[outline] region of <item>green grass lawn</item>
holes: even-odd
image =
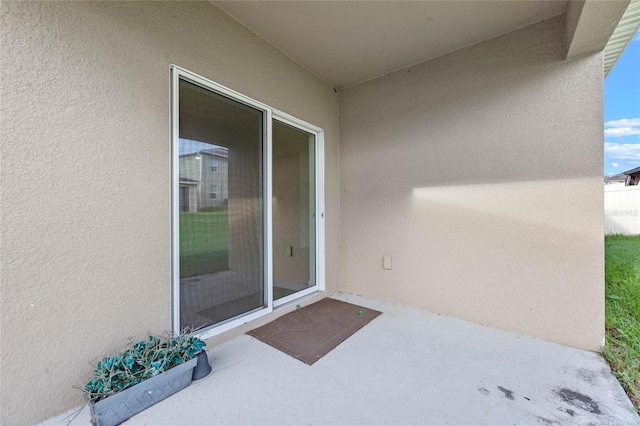
[[[604,354],[611,367],[613,372],[627,392],[638,411],[640,411],[640,236],[630,236],[612,235],[605,237],[605,272],[606,316],[606,344],[604,350]]]
[[[184,278],[221,271],[228,269],[228,220],[227,209],[217,211],[192,213],[180,212],[180,278]]]

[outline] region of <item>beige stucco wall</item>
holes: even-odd
[[[43,3],[27,2],[1,2],[2,61],[1,254],[1,425],[34,423],[82,403],[80,394],[71,387],[85,383],[91,372],[90,362],[122,346],[129,335],[138,338],[170,328],[169,224],[170,182],[170,63],[174,63],[324,129],[326,164],[326,278],[328,294],[338,289],[339,156],[338,95],[326,85],[208,2]]]
[[[347,291],[421,308],[586,349],[599,350],[604,334],[602,140],[603,129],[602,54],[596,54],[570,62],[563,61],[564,45],[563,17],[557,17],[348,89],[341,94],[341,285]],[[393,271],[385,271],[382,266],[383,255],[393,256]]]

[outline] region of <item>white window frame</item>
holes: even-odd
[[[182,79],[211,91],[259,110],[263,112],[263,153],[264,211],[263,215],[264,227],[264,286],[266,306],[208,327],[195,333],[198,337],[205,339],[215,336],[272,313],[275,307],[273,299],[273,240],[272,217],[272,123],[274,119],[316,135],[315,153],[316,161],[316,285],[278,300],[276,305],[282,307],[310,294],[325,291],[324,190],[324,130],[277,110],[199,75],[171,63],[171,203],[170,207],[171,211],[171,328],[174,333],[180,332],[180,289],[179,266],[179,107],[179,81]]]
[[[210,199],[213,199],[218,200],[218,185],[216,184],[211,184],[210,186]],[[215,187],[215,191],[212,190],[213,187]],[[215,197],[211,197],[214,193],[215,195]]]

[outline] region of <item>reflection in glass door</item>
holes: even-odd
[[[273,300],[293,299],[297,296],[288,297],[316,285],[316,182],[315,135],[275,120],[272,127],[272,175],[273,264]]]
[[[321,129],[278,111],[223,86],[176,66],[172,66],[172,269],[172,331],[177,332],[186,328],[201,330],[200,336],[209,337],[269,314],[276,307],[323,289],[324,225],[322,176],[324,133]]]
[[[264,187],[263,164],[265,112],[239,102],[180,78],[178,94],[179,194],[179,328],[190,327],[197,329],[223,323],[231,319],[266,306],[264,255]]]

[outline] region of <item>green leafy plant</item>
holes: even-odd
[[[131,344],[119,355],[105,358],[96,364],[93,377],[83,388],[89,400],[94,403],[99,401],[170,369],[193,358],[204,349],[205,342],[187,334],[180,334],[175,336],[165,335],[158,337],[150,335],[148,340]]]

